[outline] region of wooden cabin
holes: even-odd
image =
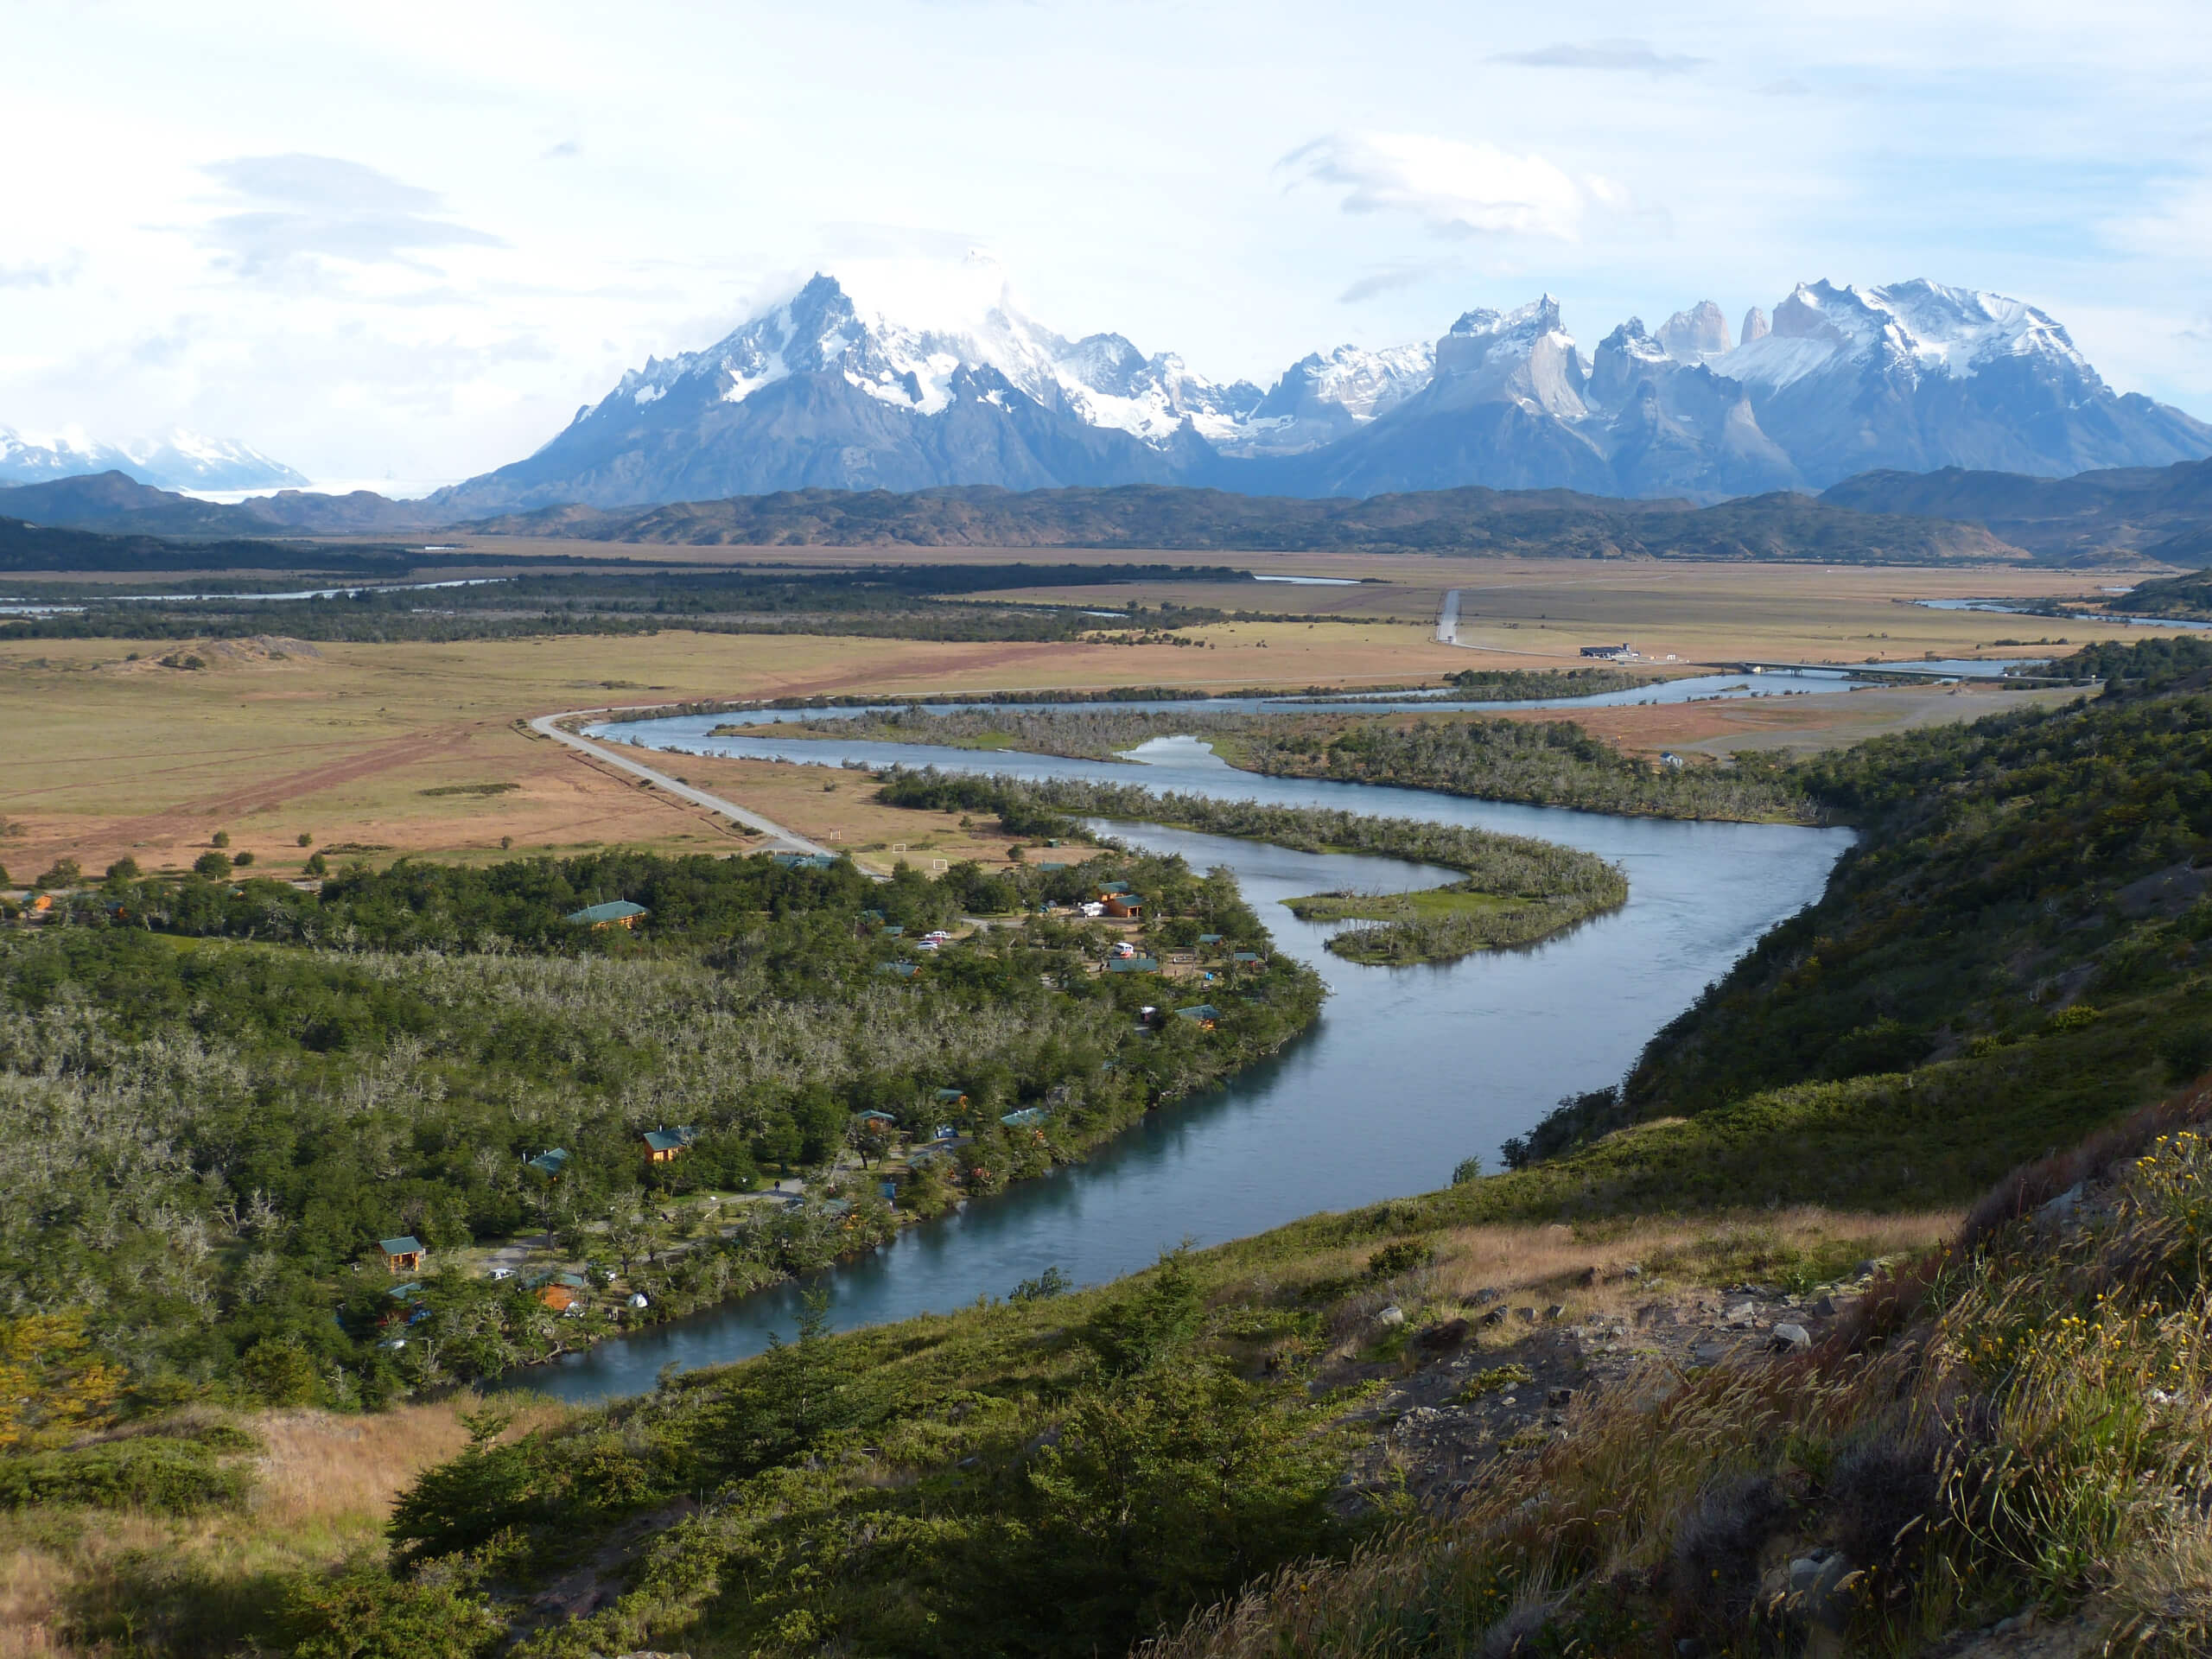
[[[388,1271],[395,1274],[419,1272],[427,1255],[427,1248],[411,1235],[380,1240],[380,1247],[386,1258]]]
[[[563,919],[570,924],[586,926],[596,931],[614,925],[632,931],[639,918],[650,913],[645,907],[626,900],[616,900],[591,906],[566,915]]]

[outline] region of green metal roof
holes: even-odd
[[[589,925],[619,921],[648,914],[645,907],[626,900],[615,900],[591,906],[566,915],[564,919],[571,924]]]

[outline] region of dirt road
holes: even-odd
[[[592,741],[561,727],[559,721],[614,710],[585,709],[539,716],[528,722],[533,730],[610,766],[636,776],[677,798],[721,814],[782,844],[779,849],[835,857],[833,851],[741,806],[696,788],[632,759],[613,747]]]

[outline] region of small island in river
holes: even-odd
[[[1535,944],[1602,909],[1612,908],[1625,899],[1625,881],[1610,900],[1601,893],[1503,893],[1481,890],[1471,880],[1405,893],[1324,893],[1282,901],[1300,920],[1319,923],[1353,921],[1369,925],[1344,929],[1328,939],[1330,952],[1363,965],[1395,965],[1449,960],[1479,950]]]

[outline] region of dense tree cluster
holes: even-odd
[[[1459,716],[1417,719],[1313,714],[1250,714],[1202,709],[1155,712],[1084,708],[1042,711],[964,709],[938,715],[919,709],[812,723],[815,735],[965,747],[1010,747],[1090,759],[1109,759],[1152,738],[1189,734],[1207,739],[1233,765],[1265,774],[1331,779],[1630,816],[1699,819],[1808,821],[1818,810],[1790,779],[1785,763],[1745,753],[1729,765],[1670,767],[1624,753],[1571,721]]]
[[[1142,1113],[1277,1046],[1311,1018],[1319,990],[1307,969],[1273,962],[1217,1028],[1134,1036],[1143,983],[1086,971],[1103,945],[1034,906],[1092,893],[1103,870],[1140,885],[1177,926],[1261,945],[1266,936],[1225,873],[1202,877],[1176,861],[1115,856],[1085,869],[955,870],[874,882],[849,865],[793,869],[770,859],[611,855],[467,868],[411,862],[335,877],[317,894],[271,880],[114,880],[77,896],[63,923],[0,933],[0,1299],[17,1310],[73,1311],[137,1378],[235,1379],[264,1395],[372,1400],[409,1382],[496,1371],[572,1334],[516,1289],[435,1272],[404,1314],[423,1313],[406,1350],[377,1348],[395,1312],[378,1239],[412,1233],[439,1258],[472,1241],[543,1229],[649,1289],[657,1316],[865,1249],[892,1224],[870,1199],[840,1217],[812,1205],[762,1224],[672,1238],[654,1213],[657,1192],[747,1188],[763,1169],[804,1170],[843,1149],[855,1114],[874,1110],[924,1135],[946,1119],[975,1135],[964,1179],[987,1189],[1072,1156]],[[1027,925],[992,928],[894,976],[917,932],[969,912],[1028,910]],[[569,924],[569,912],[611,898],[645,906],[636,932]],[[680,1124],[697,1138],[675,1163],[647,1162],[641,1133]],[[1049,1109],[1044,1129],[1010,1134],[998,1118],[1033,1104]],[[568,1156],[551,1172],[526,1161],[556,1148]]]

